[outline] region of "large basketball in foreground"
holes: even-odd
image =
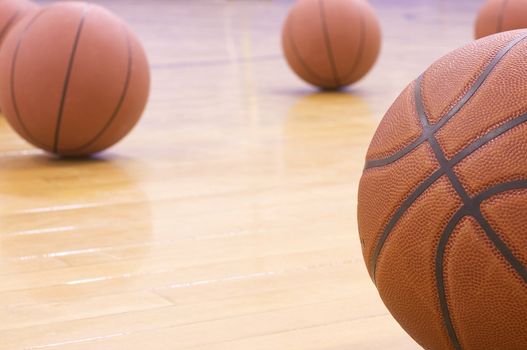
[[[366,264],[384,302],[394,317],[413,338],[427,350],[527,350],[527,84],[527,31],[512,31],[488,37],[469,44],[440,59],[403,91],[388,111],[377,130],[367,153],[366,166],[360,183],[358,203],[359,232]]]
[[[66,156],[79,156],[98,152],[114,144],[127,134],[138,121],[145,105],[149,90],[149,70],[145,53],[138,40],[125,23],[100,6],[74,2],[65,2],[44,7],[35,14],[22,20],[7,37],[0,53],[0,105],[9,122],[18,133],[31,143],[47,151]]]
[[[518,29],[527,28],[527,0],[487,0],[483,5],[478,13],[475,25],[475,37],[478,38],[501,32]]]
[[[365,0],[298,0],[290,11],[282,30],[282,43],[285,56],[290,66],[297,75],[307,82],[324,89],[336,89],[354,83],[363,77],[373,66],[379,53],[381,38],[379,22],[371,6]]]

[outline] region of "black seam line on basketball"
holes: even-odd
[[[292,34],[292,23],[288,23],[287,30],[292,49],[295,56],[301,65],[305,70],[305,71],[317,80],[318,80],[324,84],[331,84],[329,81],[324,78],[321,77],[312,70],[310,68],[307,64],[303,59],[298,50],[296,43]]]
[[[433,132],[430,127],[430,122],[425,110],[424,101],[421,92],[421,85],[423,78],[421,75],[415,87],[415,102],[419,117],[424,129],[424,133],[428,135],[428,142],[434,153],[436,159],[439,163],[441,171],[446,174],[451,184],[460,197],[465,207],[470,208],[473,204],[472,200],[453,171],[453,167],[447,160],[443,151],[437,141]],[[441,306],[442,318],[449,337],[450,341],[456,350],[462,350],[456,333],[451,321],[450,313],[448,307],[444,308]],[[437,270],[437,264],[435,270],[436,281],[441,281],[443,282],[439,276],[440,272],[442,275],[442,268]],[[440,288],[437,284],[439,304],[442,305]],[[455,227],[455,223],[452,228],[448,227],[452,231]],[[446,297],[445,295],[444,303],[447,304]]]
[[[464,203],[468,203],[472,200],[467,192],[454,172],[453,168],[446,158],[442,150],[435,137],[436,136],[431,135],[429,139],[429,143],[441,168],[442,168],[449,179],[452,185]]]
[[[293,53],[302,67],[303,67],[306,72],[317,80],[324,85],[330,85],[334,82],[330,82],[326,79],[321,77],[312,70],[303,59],[299,52],[294,39],[292,32],[292,23],[289,23],[287,25],[287,31],[289,38],[289,39]],[[294,20],[291,17],[291,22]]]
[[[527,113],[526,113],[505,123],[498,127],[490,131],[486,134],[479,138],[459,152],[448,162],[451,164],[456,164],[462,160],[467,156],[478,149],[478,148],[499,136],[506,132],[511,130],[517,126],[526,122],[527,122]]]
[[[482,201],[493,196],[510,190],[517,189],[527,188],[527,180],[519,180],[498,185],[488,190],[473,198],[473,207],[469,208],[465,206],[461,207],[453,216],[445,228],[441,236],[438,244],[435,262],[436,274],[436,279],[442,316],[446,326],[448,334],[456,350],[462,350],[455,331],[448,306],[444,280],[444,257],[449,240],[458,224],[461,219],[468,215],[472,216],[481,224],[478,219],[474,217],[474,209],[481,215],[479,207]],[[514,264],[518,264],[524,269],[518,261],[513,257]],[[527,277],[524,273],[520,275],[525,281]],[[508,248],[504,248],[509,251]]]
[[[504,17],[506,8],[508,4],[508,0],[503,0],[503,2],[501,5],[500,11],[498,12],[497,25],[497,33],[498,33],[502,32],[503,28]]]
[[[89,5],[86,3],[84,7],[82,15],[78,25],[69,60],[68,64],[65,78],[57,117],[55,133],[53,148],[53,153],[58,153],[58,145],[60,140],[60,136],[61,126],[64,108],[66,99],[75,57],[79,41],[87,14],[88,13]]]
[[[355,72],[356,68],[362,60],[362,58],[364,51],[364,47],[366,31],[365,27],[363,10],[359,5],[359,25],[360,31],[359,40],[358,51],[353,64],[352,65],[349,73],[345,74],[343,78],[342,77],[342,82],[345,82],[352,77]]]
[[[378,241],[371,259],[371,273],[375,282],[375,272],[378,257],[383,247],[385,242],[395,225],[405,212],[422,193],[434,182],[442,175],[446,173],[445,170],[450,169],[456,164],[488,142],[519,125],[527,121],[527,113],[511,120],[496,128],[479,138],[460,151],[451,159],[447,163],[442,166],[411,193],[398,209],[392,216]],[[417,80],[414,87],[416,110],[420,113],[424,113],[424,106],[422,102],[421,89],[420,85],[422,81],[420,76]],[[428,123],[428,118],[419,114],[419,120],[425,125],[423,135],[428,138],[434,135],[428,132],[433,129],[427,127]]]
[[[527,272],[525,269],[505,244],[493,230],[480,211],[479,206],[475,206],[475,202],[469,195],[453,170],[453,165],[449,163],[433,132],[429,133],[429,120],[424,107],[424,102],[420,93],[422,80],[421,78],[416,86],[416,107],[419,112],[420,119],[424,125],[425,133],[429,134],[428,142],[432,149],[436,158],[440,165],[440,169],[446,174],[451,184],[462,200],[464,208],[468,214],[475,218],[486,234],[500,252],[519,274],[527,280]],[[455,346],[456,350],[462,350],[457,336],[452,324],[448,308],[442,310],[443,320],[447,329],[451,343]],[[442,269],[435,268],[436,281],[440,280],[439,274],[442,274]],[[439,291],[439,284],[438,287],[438,300],[442,297]],[[448,303],[445,298],[444,303]]]
[[[422,85],[424,77],[424,74],[422,74],[415,80],[414,91],[414,95],[416,110],[420,122],[423,129],[422,135],[423,134],[427,140],[431,132],[430,127],[430,123],[426,115],[425,109],[423,101],[422,92]]]
[[[456,227],[463,217],[467,215],[466,209],[463,205],[452,217],[441,234],[438,245],[435,261],[435,270],[436,284],[438,289],[438,293],[441,313],[449,337],[452,344],[456,350],[462,350],[460,343],[454,328],[447,302],[443,270],[444,272],[444,253],[450,237]]]
[[[321,23],[327,54],[329,62],[330,63],[334,78],[334,82],[337,87],[341,85],[338,75],[335,59],[332,48],[331,41],[329,35],[329,30],[327,24],[325,13],[324,0],[319,0],[319,10],[321,19]]]
[[[16,82],[15,77],[16,67],[16,63],[21,45],[31,25],[43,14],[50,8],[46,8],[36,13],[26,26],[18,41],[14,51],[12,60],[10,76],[10,93],[12,101],[16,119],[17,119],[22,129],[26,134],[27,138],[31,140],[31,142],[45,149],[49,149],[50,146],[47,146],[43,143],[37,140],[29,131],[29,130],[23,121],[23,118],[21,117],[16,98],[15,89],[15,84]]]
[[[7,33],[9,28],[11,27],[18,16],[19,16],[20,10],[17,10],[9,19],[0,32],[0,41],[2,40]]]
[[[491,241],[495,247],[513,268],[519,276],[523,279],[524,283],[527,283],[527,269],[514,254],[504,241],[498,235],[483,215],[480,210],[479,206],[473,208],[473,212],[471,214],[478,222],[483,229],[486,235]]]
[[[79,147],[72,149],[62,149],[61,152],[66,152],[79,151],[90,146],[101,137],[113,122],[116,118],[121,109],[128,91],[131,78],[132,68],[132,52],[131,45],[127,31],[125,27],[123,27],[127,44],[128,57],[127,70],[124,86],[117,105],[111,116],[101,130],[89,141],[83,145]]]
[[[479,206],[482,202],[498,194],[512,190],[516,189],[520,189],[527,188],[527,179],[523,180],[517,180],[509,182],[496,185],[488,189],[473,197],[474,203]]]
[[[421,194],[439,178],[445,174],[443,169],[440,168],[433,173],[414,190],[401,205],[398,210],[394,213],[383,231],[379,239],[371,259],[371,270],[374,281],[375,281],[375,272],[378,257],[391,231],[406,211]],[[456,154],[453,158],[448,161],[447,167],[451,168],[484,145],[496,138],[518,126],[523,123],[527,122],[527,113],[506,123],[482,136]]]
[[[367,162],[365,166],[365,170],[371,168],[378,167],[390,164],[394,162],[415,149],[421,144],[428,139],[429,123],[427,119],[423,119],[424,109],[423,111],[419,111],[420,105],[416,105],[416,110],[420,122],[423,129],[419,138],[410,144],[394,154],[384,159],[374,160]],[[414,93],[416,98],[421,96],[421,90],[420,88],[423,77],[422,73],[414,82]]]
[[[416,200],[434,183],[445,173],[440,169],[432,173],[428,178],[418,185],[415,189],[403,202],[391,217],[384,229],[377,243],[370,260],[371,272],[372,278],[375,284],[376,267],[379,256],[384,246],[385,241],[387,240],[393,229],[405,213]]]
[[[438,131],[445,124],[468,102],[491,73],[495,67],[508,52],[521,41],[527,38],[527,34],[523,34],[510,41],[507,45],[500,50],[483,71],[472,86],[456,105],[453,106],[436,124],[432,125],[429,132],[434,133]],[[390,156],[385,158],[368,161],[365,166],[366,169],[383,166],[387,165],[396,161],[403,157],[417,147],[427,139],[426,135],[422,135],[409,145]]]

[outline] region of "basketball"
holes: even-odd
[[[294,72],[301,78],[307,82],[323,89],[337,89],[351,84],[364,77],[374,64],[379,53],[381,41],[381,36],[379,23],[373,9],[365,0],[298,0],[290,11],[282,29],[282,46],[287,61]]]
[[[46,151],[65,156],[83,156],[104,150],[124,137],[138,121],[146,104],[149,90],[149,69],[145,53],[140,43],[124,22],[108,11],[97,5],[74,2],[65,2],[44,7],[32,16],[27,17],[17,25],[5,40],[3,48],[0,52],[0,105],[9,123],[21,136],[34,145]]]
[[[475,36],[477,39],[486,36],[497,33],[511,30],[527,28],[527,0],[488,0],[481,8],[477,16],[475,27]]]
[[[519,30],[493,35],[467,45],[452,52],[436,62],[404,90],[389,109],[376,131],[367,153],[365,168],[360,181],[358,203],[358,224],[364,259],[384,303],[401,326],[425,349],[440,350],[527,349],[527,268],[527,156],[527,101],[525,53],[527,49],[527,30]]]
[[[31,1],[27,0],[4,0],[0,2],[0,46],[4,39],[9,32],[12,27],[17,23],[25,16],[36,11],[39,8],[37,4]]]

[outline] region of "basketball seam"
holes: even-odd
[[[338,88],[341,84],[338,74],[335,60],[332,49],[331,41],[329,37],[329,28],[328,30],[325,14],[324,0],[319,0],[319,11],[321,19],[321,23],[327,54],[329,62],[331,66],[334,77],[335,84]]]
[[[446,297],[446,291],[444,285],[444,277],[443,273],[444,267],[444,254],[450,237],[459,223],[467,214],[465,211],[465,207],[462,206],[452,217],[449,221],[440,237],[435,258],[435,275],[440,309],[447,333],[452,343],[456,350],[460,350],[461,346],[454,328],[451,318]]]
[[[34,144],[41,147],[45,149],[49,149],[50,147],[39,141],[30,133],[21,116],[16,99],[15,86],[15,73],[16,63],[21,45],[29,29],[42,14],[46,12],[47,8],[35,13],[33,18],[29,21],[26,27],[20,36],[14,51],[12,60],[10,76],[10,93],[14,111],[15,112],[15,116],[19,123],[22,129],[25,133],[28,140]]]
[[[448,243],[455,229],[462,218],[466,216],[471,216],[476,220],[485,233],[487,237],[494,245],[495,249],[503,255],[509,264],[513,267],[523,280],[527,283],[527,270],[518,269],[518,266],[523,266],[506,245],[494,231],[483,216],[480,207],[481,202],[493,196],[510,190],[527,188],[527,180],[520,180],[501,184],[493,187],[472,198],[468,205],[464,204],[452,217],[446,226],[440,238],[437,249],[436,257],[435,270],[441,313],[449,336],[456,350],[461,350],[461,346],[457,337],[448,306],[444,277],[444,257]]]
[[[132,53],[130,41],[126,28],[123,28],[125,32],[125,36],[127,44],[128,59],[127,68],[127,74],[125,80],[124,86],[116,107],[112,114],[106,123],[96,135],[89,141],[82,146],[70,149],[62,149],[61,152],[70,152],[79,151],[92,145],[99,139],[110,126],[116,118],[120,111],[126,97],[128,91],[132,73]]]
[[[358,51],[349,73],[344,75],[344,78],[341,80],[344,82],[351,77],[352,77],[355,72],[356,67],[357,67],[362,60],[362,58],[364,51],[364,47],[366,32],[364,20],[364,15],[363,10],[359,5],[359,26],[360,30],[359,41],[359,46]]]
[[[300,54],[297,47],[296,48],[296,43],[292,34],[292,16],[291,18],[291,22],[287,24],[287,34],[289,38],[290,44],[292,50],[294,55],[297,59],[306,72],[317,80],[323,84],[320,85],[326,85],[329,83],[326,79],[321,77],[312,70],[311,69],[303,59]]]
[[[378,240],[371,258],[371,268],[372,276],[375,277],[376,263],[384,244],[392,230],[406,211],[420,195],[438,179],[444,174],[444,171],[440,168],[433,173],[430,177],[423,181],[413,192],[408,195],[399,208],[393,215],[388,222]],[[523,123],[527,122],[527,113],[506,123],[488,133],[475,141],[459,152],[458,154],[448,161],[451,168],[463,160],[482,146],[486,144]]]
[[[455,115],[477,90],[482,85],[486,78],[503,57],[517,44],[527,37],[527,33],[510,41],[508,45],[501,49],[476,81],[474,85],[448,114],[437,123],[429,128],[423,127],[423,131],[418,143],[414,141],[415,147],[406,147],[403,151],[408,150],[407,154],[417,147],[426,140],[442,126],[447,122],[449,117]],[[420,184],[403,202],[397,211],[392,215],[377,241],[371,257],[371,267],[370,272],[375,282],[375,272],[377,260],[387,238],[395,225],[405,212],[412,204],[414,200],[428,187],[422,188],[427,183],[429,187],[433,182],[428,184],[428,180]],[[482,145],[490,140],[489,137],[496,137],[510,128],[514,127],[519,120],[523,121],[527,115],[523,115],[508,122],[484,135],[462,150],[450,160],[450,163],[455,164],[464,158],[457,157],[461,155],[465,157],[468,156],[467,149],[471,152],[477,150],[472,146],[476,144]],[[418,78],[414,87],[416,102],[415,100],[416,107],[420,122],[428,124],[428,120],[424,115],[424,106],[422,105],[421,90],[421,83],[423,75]],[[382,159],[375,164],[375,166],[382,166]],[[434,172],[429,179],[439,174],[435,173]],[[366,170],[374,166],[368,167],[368,162],[365,169]],[[442,172],[440,167],[437,172]],[[399,158],[404,157],[401,154]]]
[[[463,202],[463,208],[467,215],[471,216],[476,220],[495,247],[511,266],[524,280],[527,284],[527,270],[515,256],[507,245],[500,238],[494,231],[482,214],[479,208],[479,202],[475,201],[474,197],[470,197],[466,190],[453,170],[454,164],[449,162],[435,137],[434,132],[425,111],[421,91],[423,76],[421,76],[418,81],[415,87],[415,98],[417,111],[424,130],[424,134],[428,135],[428,142],[433,151],[436,158],[440,165],[438,170],[447,176],[451,184]],[[438,292],[438,298],[441,306],[441,311],[444,323],[451,342],[456,350],[462,350],[462,349],[452,324],[449,309],[442,306],[447,304],[444,289],[444,283],[440,284],[443,267],[435,270]],[[478,139],[476,143],[480,145],[472,147],[474,151],[480,148],[488,139]],[[447,226],[443,235],[450,235],[455,226]],[[514,124],[513,127],[517,126],[519,124]],[[413,201],[408,204],[412,205]]]
[[[20,10],[17,10],[9,19],[5,25],[0,32],[0,41],[3,40],[4,36],[7,34],[8,30],[13,24],[16,19],[19,16]]]
[[[440,118],[438,122],[431,127],[430,132],[434,133],[444,126],[447,122],[459,112],[462,108],[474,95],[497,65],[505,56],[510,50],[527,37],[527,33],[519,36],[512,40],[498,52],[476,80],[470,89],[463,96],[445,115]],[[384,166],[394,162],[402,158],[415,148],[425,141],[427,138],[423,131],[420,137],[399,151],[390,156],[380,159],[370,160],[366,162],[365,169]]]
[[[58,112],[55,133],[53,148],[53,153],[58,153],[58,146],[60,139],[60,135],[63,113],[68,90],[75,57],[78,45],[82,31],[84,23],[88,13],[89,5],[86,3],[78,26],[75,38],[67,67],[67,69],[61,98]]]
[[[497,26],[497,33],[502,32],[503,28],[503,24],[504,20],[505,10],[508,4],[508,0],[503,0],[503,2],[499,12],[498,11]]]

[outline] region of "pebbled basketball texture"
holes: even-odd
[[[6,39],[0,53],[0,105],[9,123],[21,136],[34,145],[50,152],[66,156],[81,156],[95,153],[107,148],[122,139],[133,127],[139,119],[146,103],[149,90],[149,69],[147,59],[141,44],[125,23],[108,11],[98,5],[75,2],[63,2],[43,7],[33,15],[26,17],[16,25]]]
[[[366,164],[359,186],[358,211],[359,231],[366,265],[384,303],[401,326],[426,350],[527,350],[527,136],[527,65],[525,58],[527,51],[527,31],[519,30],[494,35],[471,43],[441,58],[405,89],[390,108],[379,125],[367,153]]]
[[[477,39],[486,36],[506,31],[527,28],[527,0],[487,0],[481,8],[477,16],[475,26],[475,36]]]
[[[309,83],[324,89],[335,89],[349,85],[364,77],[374,64],[379,53],[381,41],[381,36],[379,23],[372,7],[365,0],[298,0],[291,9],[282,29],[282,44],[284,53],[289,65],[298,76]]]

